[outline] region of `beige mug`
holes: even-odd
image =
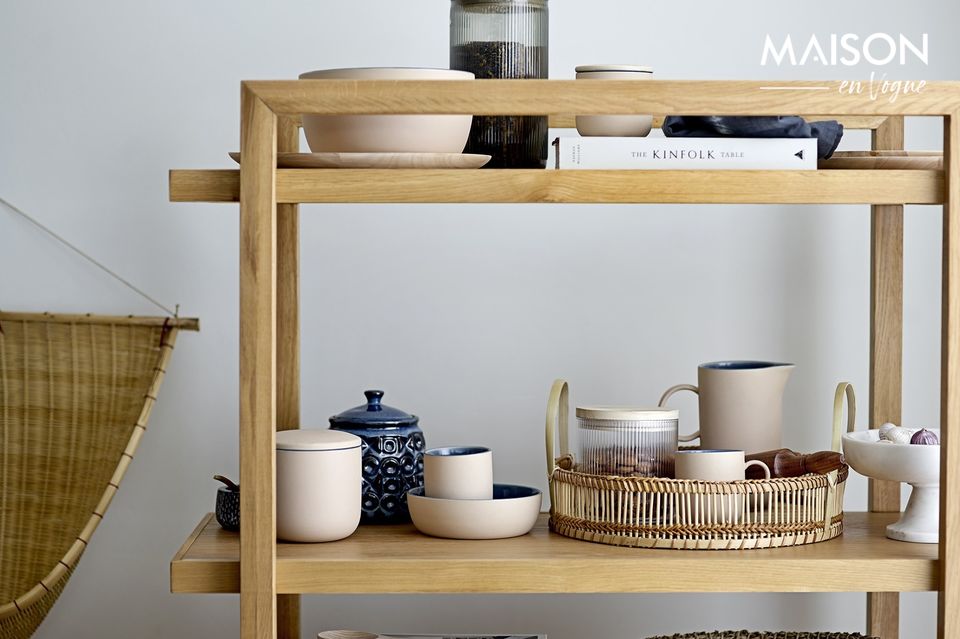
[[[763,461],[757,460],[745,461],[745,454],[743,450],[689,450],[677,452],[675,456],[675,475],[677,479],[699,480],[717,482],[744,481],[747,467],[758,466],[762,468],[766,479],[770,479],[771,475],[770,469]],[[697,523],[736,524],[744,521],[744,512],[747,508],[754,509],[757,505],[755,499],[748,499],[747,495],[735,492],[730,494],[700,495],[691,502],[685,505],[688,509],[687,516]]]
[[[445,447],[427,450],[424,454],[424,495],[429,498],[467,500],[489,500],[493,498],[493,471],[492,454],[489,448],[481,447]]]
[[[710,481],[741,481],[745,479],[746,469],[752,466],[762,467],[766,479],[770,479],[771,473],[767,464],[759,460],[745,461],[745,452],[741,450],[682,450],[677,452],[675,456],[675,475],[677,479],[684,479]]]
[[[698,438],[702,449],[742,450],[752,453],[781,448],[782,412],[782,400],[784,389],[794,364],[741,360],[706,363],[698,366],[698,386],[683,384],[672,387],[665,391],[659,402],[661,408],[673,394],[682,390],[691,391],[699,395],[700,429],[692,434],[678,436],[679,441],[688,442]]]

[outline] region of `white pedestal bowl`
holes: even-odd
[[[847,433],[842,436],[843,450],[847,463],[858,473],[875,479],[909,483],[912,487],[912,492],[900,520],[886,527],[886,536],[893,540],[921,543],[937,543],[939,539],[939,508],[940,446],[905,444],[879,441],[879,430],[875,430]],[[929,429],[936,434],[939,440],[940,429]]]

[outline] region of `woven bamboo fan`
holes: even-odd
[[[159,318],[0,313],[0,637],[29,638],[57,599],[107,509],[141,439],[156,399],[179,329],[198,330],[198,320]]]
[[[559,534],[583,540],[622,546],[679,549],[730,550],[790,546],[824,541],[841,535],[843,527],[843,492],[849,470],[846,465],[827,474],[808,474],[800,477],[728,482],[714,482],[633,476],[627,477],[580,473],[569,448],[568,427],[568,384],[557,379],[549,397],[546,424],[547,461],[551,499],[550,528]],[[855,420],[855,404],[852,386],[843,383],[838,389],[835,402],[834,449],[839,450],[840,425],[844,395],[848,400],[848,422]],[[561,458],[555,459],[554,432],[559,433]]]

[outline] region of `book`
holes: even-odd
[[[630,137],[569,137],[557,137],[555,143],[556,169],[721,170],[813,170],[817,168],[817,140],[813,138],[674,138],[654,136],[644,138]]]

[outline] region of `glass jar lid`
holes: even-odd
[[[643,407],[615,406],[586,406],[584,407],[576,407],[576,416],[580,418],[604,421],[616,421],[620,422],[631,421],[642,422],[679,420],[679,411],[674,409],[655,407],[651,408]]]
[[[454,3],[462,5],[480,5],[484,4],[491,5],[531,5],[539,7],[545,7],[548,0],[453,0]]]
[[[384,394],[383,390],[368,390],[364,392],[367,400],[366,404],[349,409],[329,418],[330,424],[337,427],[353,425],[368,426],[389,426],[416,425],[419,418],[402,410],[382,404],[381,400]]]

